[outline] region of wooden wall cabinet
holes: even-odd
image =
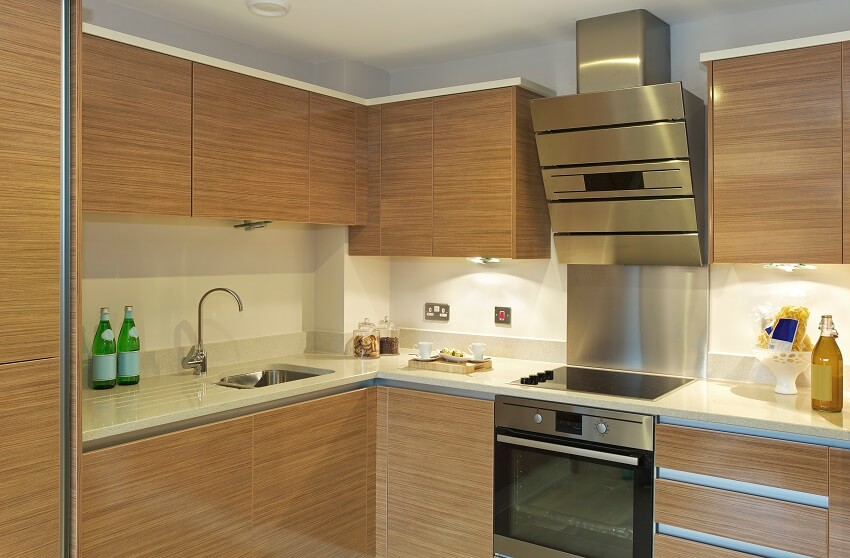
[[[83,453],[81,492],[81,555],[87,558],[149,557],[172,556],[251,558],[252,531],[252,417],[244,417],[90,452]]]
[[[712,201],[713,263],[753,263],[778,262],[835,263],[850,261],[850,253],[843,250],[842,200],[850,183],[842,184],[842,44],[826,45],[745,57],[714,61],[709,68],[710,98],[710,177]]]
[[[377,556],[381,558],[493,558],[493,520],[493,402],[393,388],[378,388],[377,465],[378,517]],[[380,479],[386,479],[385,494]],[[383,422],[382,410],[387,418]]]
[[[369,451],[367,390],[359,390],[289,406],[255,415],[253,442],[253,558],[282,557],[318,558],[368,556],[369,545],[367,533],[369,469],[373,456]]]
[[[353,255],[441,256],[448,257],[481,256],[516,258],[545,258],[550,256],[550,224],[531,122],[529,100],[538,96],[517,86],[381,105],[370,117],[370,127],[380,128],[380,136],[372,135],[369,144],[369,194],[380,198],[380,214],[370,215],[366,226],[351,228],[349,251]]]
[[[201,64],[194,63],[192,189],[193,215],[237,219],[264,219],[280,221],[307,222],[310,217],[308,172],[309,162],[308,144],[310,103],[308,92],[283,85]]]
[[[83,101],[83,210],[142,214],[191,215],[192,201],[191,197],[192,85],[192,65],[190,61],[90,35],[84,35],[82,59]]]

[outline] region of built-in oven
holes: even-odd
[[[496,397],[496,430],[494,481],[494,552],[498,558],[651,558],[653,530],[653,417],[648,416],[510,397]]]

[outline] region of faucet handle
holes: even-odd
[[[206,372],[206,354],[204,349],[196,346],[193,346],[187,355],[182,359],[181,363],[184,369],[194,368],[194,372],[197,376]]]

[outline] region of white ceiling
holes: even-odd
[[[264,18],[251,13],[243,0],[109,0],[116,4],[311,63],[318,63],[340,58],[347,58],[389,70],[435,63],[462,58],[554,43],[573,39],[575,20],[637,8],[646,8],[670,24],[717,15],[799,3],[803,0],[291,0],[292,10],[286,17]]]

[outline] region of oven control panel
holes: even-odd
[[[582,440],[638,449],[653,450],[654,418],[650,416],[569,405],[502,396],[496,396],[496,427],[502,427],[514,430]]]

